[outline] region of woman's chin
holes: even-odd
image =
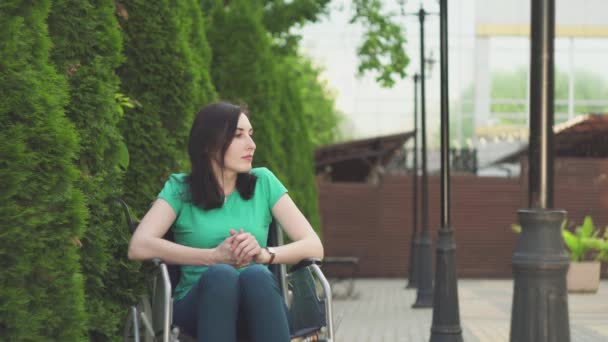
[[[249,164],[247,165],[246,165],[239,167],[238,173],[247,173],[251,171],[253,165]]]

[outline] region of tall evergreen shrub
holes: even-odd
[[[141,106],[131,110],[127,110],[120,126],[129,148],[130,163],[125,180],[125,197],[140,213],[146,209],[159,191],[170,173],[188,170],[186,144],[194,113],[206,102],[215,95],[210,85],[202,80],[209,67],[203,63],[209,59],[203,56],[205,52],[203,33],[195,28],[192,20],[183,16],[191,7],[191,1],[179,1],[157,0],[151,1],[127,0],[120,2],[119,21],[123,30],[125,62],[119,69],[123,92],[128,96],[140,102]],[[183,33],[190,32],[190,36]]]
[[[291,195],[302,211],[307,217],[315,229],[321,230],[318,209],[318,199],[315,176],[314,157],[314,150],[311,138],[311,123],[306,120],[305,113],[306,100],[303,95],[305,83],[301,82],[301,74],[297,68],[298,56],[287,56],[280,59],[278,65],[280,94],[277,99],[280,106],[280,111],[282,119],[279,127],[281,144],[288,158],[285,165],[288,173],[287,180]]]
[[[78,152],[78,141],[74,127],[64,115],[63,108],[67,101],[66,82],[49,64],[49,40],[46,23],[50,2],[6,0],[0,6],[0,120],[0,286],[0,331],[2,338],[11,341],[84,341],[86,326],[86,316],[83,305],[83,281],[80,271],[80,261],[77,244],[83,230],[86,213],[82,194],[74,185],[79,173],[73,164]]]
[[[58,0],[53,2],[48,20],[49,30],[53,45],[51,57],[57,69],[68,81],[69,102],[66,108],[66,116],[74,123],[80,137],[81,147],[76,164],[80,170],[80,177],[77,184],[84,194],[89,213],[85,234],[81,240],[82,268],[85,280],[85,299],[89,322],[89,340],[94,341],[105,341],[117,337],[129,303],[136,302],[135,272],[138,264],[126,263],[127,242],[130,234],[124,223],[120,221],[119,209],[107,201],[108,197],[121,195],[124,171],[128,158],[125,144],[117,126],[121,114],[115,98],[119,92],[119,79],[114,70],[122,63],[122,40],[116,17],[114,0]]]
[[[270,37],[262,23],[263,11],[259,0],[235,0],[226,5],[221,1],[215,1],[212,6],[208,4],[210,19],[207,26],[207,32],[212,51],[211,76],[221,99],[247,103],[250,110],[255,139],[257,146],[254,165],[269,167],[280,179],[285,180],[288,174],[288,167],[280,136],[288,133],[279,131],[283,118],[280,111],[278,73],[275,57],[272,52]]]

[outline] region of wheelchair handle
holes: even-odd
[[[124,200],[118,197],[113,196],[108,198],[111,200],[118,202],[123,208],[127,222],[129,228],[132,234],[138,226],[138,222],[134,222],[130,213],[129,207],[128,206]]]

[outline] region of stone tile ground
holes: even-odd
[[[354,288],[358,298],[334,300],[334,314],[337,325],[336,338],[337,342],[422,342],[429,341],[432,318],[432,309],[412,309],[411,304],[415,303],[416,289],[405,289],[406,279],[357,279]],[[458,284],[459,288],[460,314],[464,342],[500,342],[509,340],[510,319],[513,284],[512,280],[460,280]],[[595,342],[608,341],[608,281],[603,280],[598,294],[570,294],[568,299],[572,342]]]

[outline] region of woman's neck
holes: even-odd
[[[235,190],[236,185],[237,173],[235,172],[224,169],[222,170],[218,165],[213,165],[214,173],[217,179],[222,190],[224,195],[227,195],[231,193]]]
[[[228,176],[225,171],[223,176],[220,180],[220,185],[223,191],[224,195],[228,195],[232,193],[235,189],[236,185],[237,174],[236,173],[232,173]]]

